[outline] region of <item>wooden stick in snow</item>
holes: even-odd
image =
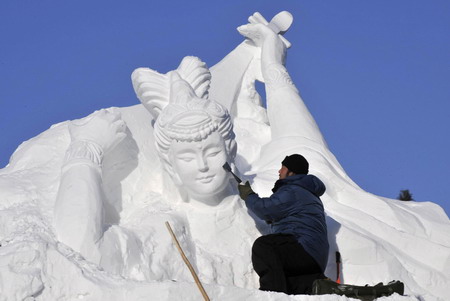
[[[166,221],[165,223],[168,230],[171,235],[174,242],[183,260],[188,267],[200,291],[203,296],[205,301],[210,301],[210,300],[198,277],[193,267],[186,256],[179,243],[169,223],[169,222]]]

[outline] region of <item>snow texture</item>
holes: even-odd
[[[144,106],[140,104],[131,107],[107,109],[114,114],[119,113],[126,126],[126,137],[104,157],[101,170],[105,212],[103,245],[98,258],[89,258],[57,239],[55,227],[55,208],[66,152],[70,145],[69,121],[54,125],[46,131],[20,145],[5,168],[0,170],[0,300],[201,300],[201,295],[172,241],[164,223],[169,221],[188,257],[194,266],[210,298],[216,300],[350,300],[339,296],[290,296],[279,293],[258,291],[258,276],[252,271],[250,255],[252,241],[267,230],[262,222],[252,219],[240,198],[234,197],[215,206],[202,206],[193,202],[185,202],[160,161],[154,139],[154,118]],[[254,88],[254,79],[263,80],[260,68],[261,60],[259,46],[246,40],[210,70],[212,75],[209,97],[223,104],[232,114],[237,145],[235,167],[261,196],[269,195],[283,156],[293,153],[301,153],[310,161],[311,172],[324,181],[328,189],[322,199],[326,211],[330,246],[329,262],[325,274],[332,279],[336,276],[335,251],[340,251],[342,258],[341,278],[343,283],[361,285],[400,280],[405,283],[405,296],[393,295],[378,300],[450,300],[450,222],[442,208],[432,203],[404,202],[374,195],[364,191],[350,179],[328,148],[317,126],[300,98],[293,112],[298,127],[296,135],[277,138],[275,120],[286,119],[282,107],[290,103],[276,103],[269,101],[267,110],[261,106],[259,97]],[[101,113],[95,113],[76,122],[82,123]],[[80,192],[78,198],[86,197],[86,192]]]

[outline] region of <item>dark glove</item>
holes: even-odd
[[[252,189],[248,181],[243,185],[238,185],[239,194],[241,198],[241,199],[246,200],[247,197],[251,194],[255,194],[255,193]]]

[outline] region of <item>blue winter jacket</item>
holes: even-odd
[[[325,192],[325,186],[322,181],[313,175],[298,174],[277,181],[274,188],[274,192],[269,198],[261,198],[256,194],[250,194],[245,200],[247,207],[255,213],[261,219],[271,223],[272,232],[290,234],[294,235],[303,247],[316,261],[324,272],[327,264],[329,247],[327,236],[327,228],[325,218],[324,207],[319,197]]]

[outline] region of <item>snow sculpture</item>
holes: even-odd
[[[245,207],[228,184],[230,180],[219,165],[233,159],[244,180],[249,180],[260,195],[269,195],[282,159],[287,154],[300,152],[309,160],[311,172],[325,181],[328,190],[322,198],[328,218],[330,254],[339,249],[343,257],[343,282],[365,285],[399,279],[405,282],[407,295],[420,295],[420,300],[448,300],[450,258],[450,222],[442,209],[431,203],[401,202],[384,198],[365,192],[350,179],[328,148],[313,118],[305,106],[284,65],[286,48],[291,44],[281,36],[290,26],[293,17],[284,11],[268,22],[257,12],[249,18],[250,24],[237,28],[247,39],[209,70],[198,58],[185,58],[176,70],[163,75],[149,69],[138,69],[133,75],[133,85],[143,105],[98,111],[78,121],[60,123],[20,146],[11,159],[9,165],[0,171],[0,299],[13,300],[125,300],[153,299],[158,300],[198,300],[199,293],[165,229],[164,221],[170,222],[210,296],[218,300],[290,300],[294,297],[257,291],[257,278],[251,268],[250,252],[251,244],[264,228],[249,216]],[[254,86],[254,80],[264,81],[267,95],[267,110],[262,107]],[[336,274],[332,256],[325,274],[330,277]],[[393,296],[392,300],[417,300],[414,296],[407,297]],[[205,161],[208,165],[208,176],[197,178],[206,168]],[[322,296],[319,300],[336,300],[334,296]],[[210,146],[215,150],[209,158]],[[174,194],[180,188],[181,195]]]
[[[195,57],[186,57],[177,69],[166,74],[161,74],[146,68],[137,69],[132,76],[133,85],[138,97],[155,119],[154,130],[157,151],[165,169],[180,190],[182,199],[191,203],[191,207],[180,208],[175,199],[171,199],[167,216],[180,226],[189,230],[184,238],[187,244],[192,246],[192,253],[211,254],[196,259],[204,266],[210,266],[202,275],[208,281],[228,285],[255,286],[255,276],[251,269],[250,257],[245,251],[230,259],[228,254],[241,250],[250,250],[252,241],[260,234],[236,193],[236,184],[230,175],[222,167],[225,162],[232,163],[236,154],[236,142],[230,115],[222,105],[208,98],[211,75],[205,64]],[[109,271],[128,276],[143,268],[141,258],[145,250],[136,235],[116,226],[108,227],[103,218],[106,203],[101,175],[101,162],[105,153],[124,138],[125,125],[117,114],[101,111],[83,124],[70,124],[71,142],[63,165],[60,185],[55,206],[54,223],[58,239]],[[251,24],[240,27],[239,31],[248,38],[255,55],[261,53],[260,66],[254,67],[266,82],[269,102],[285,101],[283,112],[269,113],[268,119],[272,126],[272,141],[276,143],[286,135],[290,137],[299,133],[288,130],[297,122],[292,123],[296,114],[306,114],[305,107],[298,106],[301,102],[297,91],[284,67],[286,40],[279,37],[280,28],[266,22],[258,13],[250,18]],[[278,166],[287,153],[283,148],[271,153],[270,163]],[[286,31],[292,20],[292,15],[283,12],[275,19]],[[147,219],[149,236],[161,221],[150,216]],[[172,274],[163,273],[163,279],[178,277],[179,272]],[[255,70],[244,69],[247,77],[254,77]],[[207,216],[199,210],[203,204],[213,208],[206,209]],[[230,241],[230,234],[240,236],[240,241]],[[233,220],[234,224],[222,223],[216,219],[220,216],[221,220]],[[307,121],[318,132],[314,120],[310,117]],[[159,264],[157,269],[150,269],[149,274],[157,273],[162,268]],[[161,255],[154,251],[150,256],[151,261]],[[300,122],[301,128],[310,129],[307,124]],[[245,229],[240,228],[242,224],[254,225]],[[205,236],[205,228],[212,232]],[[160,252],[169,253],[163,247]]]

